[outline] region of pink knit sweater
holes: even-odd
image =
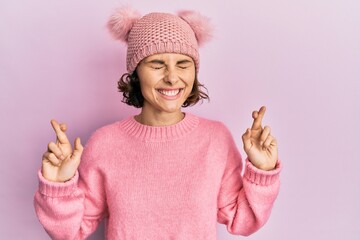
[[[115,240],[167,240],[171,239],[182,240],[216,240],[216,221],[226,224],[228,231],[233,234],[249,235],[261,227],[268,219],[279,190],[279,179],[280,165],[279,161],[275,170],[267,172],[257,169],[246,159],[244,176],[241,177],[242,161],[238,150],[228,129],[221,123],[200,118],[188,112],[184,119],[176,125],[160,127],[145,126],[135,121],[133,117],[101,128],[94,133],[86,145],[78,173],[67,183],[55,183],[45,180],[39,171],[39,188],[35,196],[35,209],[40,221],[52,239],[84,239],[94,231],[102,219],[106,219],[106,239]]]

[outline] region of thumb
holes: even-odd
[[[243,133],[242,137],[244,148],[244,150],[247,152],[252,147],[251,138],[251,130],[249,127],[244,134]]]
[[[74,146],[74,150],[72,156],[72,158],[79,159],[80,159],[81,155],[83,151],[83,147],[81,143],[81,141],[79,137],[78,136],[75,140]]]

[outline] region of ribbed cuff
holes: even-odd
[[[73,178],[66,182],[53,182],[48,180],[44,178],[40,169],[38,172],[39,182],[39,192],[42,194],[47,196],[56,198],[57,197],[62,197],[71,195],[75,190],[76,189],[79,176],[79,174],[77,170],[76,173]]]
[[[270,185],[279,180],[279,177],[282,166],[281,167],[281,162],[278,160],[274,170],[267,171],[256,168],[249,160],[250,159],[246,159],[246,167],[244,175],[245,178],[251,182],[258,185],[266,186]]]

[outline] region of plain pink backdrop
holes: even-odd
[[[180,9],[194,9],[211,18],[215,28],[214,39],[201,50],[200,81],[207,86],[212,101],[185,110],[206,117],[223,121],[231,130],[243,155],[241,135],[251,124],[251,111],[265,104],[268,110],[264,120],[272,129],[279,142],[279,153],[284,165],[281,191],[268,224],[247,239],[282,240],[325,239],[329,240],[348,239],[360,239],[360,158],[358,153],[360,129],[360,2],[347,0],[319,0],[227,1],[183,0],[178,2],[133,0],[131,5],[143,13],[154,11],[174,12]],[[33,196],[37,186],[36,174],[48,142],[55,139],[49,122],[52,117],[68,124],[70,138],[81,137],[84,143],[95,129],[103,125],[123,118],[139,111],[121,104],[121,97],[116,88],[116,82],[125,69],[125,46],[111,39],[105,28],[105,23],[109,15],[122,2],[89,0],[21,1],[0,1],[0,120],[1,191],[0,200],[0,239],[49,239],[36,218],[33,206]],[[218,225],[218,238],[222,240],[239,239],[228,233],[223,225]],[[101,227],[91,239],[103,239]]]

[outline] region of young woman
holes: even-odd
[[[66,135],[67,125],[51,121],[57,137],[56,143],[49,143],[47,152],[43,155],[42,168],[39,172],[39,188],[35,196],[35,210],[41,222],[52,239],[84,239],[94,231],[101,220],[106,219],[106,239],[216,239],[216,222],[226,224],[228,231],[233,234],[249,235],[259,229],[268,219],[279,190],[279,179],[280,165],[277,154],[277,142],[270,132],[270,128],[261,126],[266,107],[252,113],[254,122],[242,137],[247,158],[244,165],[230,132],[222,123],[202,118],[182,111],[182,107],[194,105],[200,100],[208,98],[197,78],[199,67],[198,46],[208,39],[209,30],[207,19],[194,12],[181,12],[177,15],[162,13],[151,13],[141,17],[127,9],[120,9],[109,19],[109,27],[114,36],[128,43],[127,62],[128,73],[123,75],[118,84],[118,88],[123,94],[125,103],[140,108],[141,113],[98,129],[89,140],[84,150],[78,137],[73,149]],[[240,171],[245,168],[243,177]]]

